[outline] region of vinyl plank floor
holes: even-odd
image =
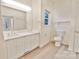
[[[76,59],[76,57],[75,53],[71,52],[70,53],[67,49],[67,47],[63,46],[59,47],[55,47],[53,43],[51,43],[42,48],[38,48],[31,52],[20,58],[21,59]]]
[[[59,48],[56,48],[53,43],[51,43],[42,48],[38,48],[24,56],[19,59],[49,59],[54,58],[54,54],[58,51]]]

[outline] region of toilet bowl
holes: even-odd
[[[56,48],[57,47],[61,46],[61,44],[64,34],[64,30],[58,30],[57,29],[56,34],[54,38]]]

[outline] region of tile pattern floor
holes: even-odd
[[[19,59],[76,59],[76,57],[75,53],[68,51],[67,50],[65,46],[59,47],[58,48],[53,45],[55,44],[51,43],[46,46],[40,49],[39,48],[24,56]]]
[[[76,59],[76,54],[74,52],[68,51],[66,47],[64,46],[62,46],[58,52],[56,54],[54,59]]]

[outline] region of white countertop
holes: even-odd
[[[24,32],[22,33],[17,33],[14,35],[10,36],[6,36],[5,35],[4,40],[9,40],[22,37],[25,36],[37,34],[41,33],[39,32],[32,32],[30,33]]]

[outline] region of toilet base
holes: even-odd
[[[61,45],[61,42],[55,42],[55,46],[58,47],[62,46]]]

